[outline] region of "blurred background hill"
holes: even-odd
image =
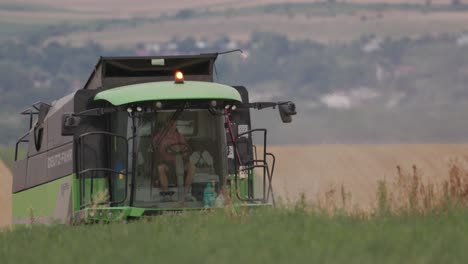
[[[298,1],[264,0],[246,1],[212,0],[190,1],[111,0],[93,1],[21,0],[17,1],[1,0],[0,6],[0,145],[10,145],[26,130],[27,120],[16,114],[36,101],[51,101],[82,87],[100,56],[155,55],[220,52],[240,48],[248,55],[246,60],[235,54],[220,56],[217,65],[217,81],[234,85],[242,84],[248,87],[254,100],[275,100],[288,99],[296,102],[299,114],[291,126],[280,124],[277,112],[267,111],[255,113],[256,127],[266,127],[275,130],[270,139],[275,144],[332,143],[376,143],[429,142],[446,143],[466,142],[468,138],[468,119],[464,116],[468,109],[468,0],[387,0],[383,1],[361,0]]]

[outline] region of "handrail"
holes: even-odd
[[[14,161],[17,161],[18,155],[18,148],[20,143],[25,143],[30,141],[26,139],[25,139],[29,134],[30,132],[29,131],[26,133],[19,139],[18,140],[15,145],[15,157]]]
[[[271,173],[269,180],[269,186],[267,194],[267,200],[269,197],[271,191],[272,200],[272,203],[275,204],[274,192],[273,191],[272,178],[274,174],[275,166],[276,162],[276,158],[274,154],[270,153],[266,153],[266,155],[272,158]]]
[[[233,142],[234,155],[236,158],[237,152],[237,141],[242,137],[249,134],[251,135],[255,132],[263,132],[263,159],[258,159],[256,152],[255,154],[255,158],[244,163],[253,164],[242,171],[247,170],[252,170],[255,168],[263,168],[263,195],[261,199],[257,199],[252,197],[246,198],[241,197],[239,191],[238,180],[239,182],[238,175],[239,170],[238,166],[242,164],[237,164],[237,161],[234,157],[234,169],[235,193],[237,198],[241,201],[251,202],[254,201],[258,201],[266,203],[269,199],[271,193],[273,206],[275,206],[275,201],[273,193],[272,180],[273,173],[276,160],[274,155],[266,152],[267,130],[262,128],[256,128],[237,135],[237,138]],[[272,158],[273,165],[271,172],[269,165],[267,161],[267,156]],[[268,192],[267,189],[266,182],[268,179]]]
[[[85,177],[81,177],[81,175],[86,173],[100,171],[108,172],[125,175],[125,187],[124,196],[121,200],[117,201],[112,201],[112,192],[109,193],[110,199],[110,204],[116,204],[123,203],[127,199],[128,195],[128,139],[124,136],[117,134],[105,131],[92,131],[79,135],[75,140],[78,146],[78,156],[80,164],[77,163],[78,168],[77,170],[77,174],[80,178],[80,203],[82,208],[87,206],[87,204],[82,204],[83,200],[81,200],[85,197],[84,182]],[[82,159],[83,152],[82,148],[83,148],[82,142],[85,137],[94,135],[101,135],[115,137],[123,140],[125,144],[125,172],[122,172],[108,168],[87,168],[79,171],[84,165]],[[92,202],[92,198],[94,177],[95,176],[91,175],[90,197]],[[113,190],[113,182],[111,181],[111,177],[107,176],[109,187],[109,191]]]
[[[233,141],[234,147],[234,153],[236,153],[237,149],[237,141],[244,136],[250,134],[252,139],[252,134],[255,132],[263,132],[263,160],[266,160],[266,153],[267,133],[267,129],[263,128],[255,128],[257,129],[252,129],[242,133],[238,134],[237,135],[237,136],[234,143]],[[265,194],[266,182],[265,175],[266,177],[268,167],[263,167],[263,197],[265,200]],[[235,178],[237,184],[237,171],[238,167],[236,163],[235,164]]]
[[[127,137],[117,134],[105,131],[93,131],[89,132],[82,134],[78,136],[78,139],[82,138],[86,136],[93,135],[106,135],[113,136],[124,139],[126,141],[127,141]]]

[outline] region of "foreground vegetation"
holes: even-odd
[[[0,258],[3,263],[33,263],[39,260],[44,263],[101,263],[152,263],[157,261],[162,263],[364,263],[463,263],[468,256],[466,249],[468,245],[468,175],[460,163],[453,162],[449,167],[448,176],[439,183],[425,183],[416,165],[409,173],[399,168],[395,182],[381,182],[376,193],[376,209],[371,211],[362,211],[355,207],[350,209],[346,205],[347,194],[343,188],[339,191],[331,190],[325,193],[325,200],[318,203],[308,203],[304,197],[293,204],[288,204],[276,209],[270,208],[258,209],[250,212],[227,205],[223,209],[176,215],[165,215],[129,223],[101,224],[82,226],[24,226],[0,233]],[[337,201],[335,194],[341,197],[341,201]]]
[[[468,245],[468,211],[463,209],[425,215],[391,216],[381,216],[370,219],[342,215],[338,214],[332,217],[326,214],[312,213],[297,208],[293,209],[262,210],[243,216],[229,216],[221,212],[158,217],[152,222],[138,222],[127,224],[98,225],[73,227],[59,226],[48,227],[42,226],[25,227],[0,234],[0,258],[3,263],[33,263],[40,259],[44,263],[65,263],[71,260],[75,263],[152,263],[156,261],[164,263],[314,263],[462,263],[468,256],[466,249]]]

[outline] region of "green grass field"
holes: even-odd
[[[157,217],[151,222],[136,222],[128,224],[114,224],[70,227],[64,226],[38,226],[17,228],[13,231],[0,232],[0,258],[3,263],[45,263],[237,263],[463,263],[468,257],[468,231],[468,210],[456,210],[439,215],[433,214],[421,216],[378,217],[366,219],[338,215],[331,217],[317,213],[307,213],[302,210],[269,209],[252,213],[243,217],[229,217],[222,213],[204,213]]]

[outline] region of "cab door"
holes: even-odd
[[[252,141],[251,134],[243,134],[251,130],[250,108],[238,108],[231,111],[229,118],[229,122],[226,123],[226,134],[228,149],[228,171],[230,175],[235,175],[237,166],[239,191],[242,197],[248,199],[254,197],[254,179],[253,170],[244,170],[254,160],[254,147]],[[249,103],[249,97],[247,89],[242,86],[232,86],[241,94],[242,103],[245,104]],[[233,148],[235,144],[236,149]]]

